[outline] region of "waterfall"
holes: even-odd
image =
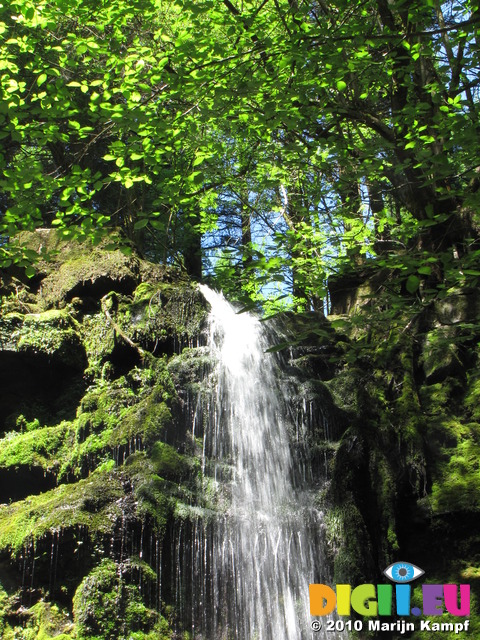
[[[213,380],[207,415],[203,418],[204,473],[210,485],[216,488],[221,496],[218,501],[223,506],[208,525],[198,523],[191,535],[193,542],[189,563],[194,592],[191,605],[196,612],[192,626],[193,637],[206,640],[295,640],[335,638],[335,633],[325,633],[325,623],[321,632],[313,634],[309,609],[308,584],[325,578],[322,556],[322,514],[314,508],[307,489],[296,473],[289,433],[295,433],[295,427],[287,420],[285,406],[275,372],[275,356],[266,352],[269,346],[261,321],[247,313],[238,314],[223,296],[202,285],[200,289],[211,306],[208,347],[214,363],[211,375]]]

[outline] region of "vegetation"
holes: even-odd
[[[78,245],[59,240],[57,232],[23,235],[23,242],[35,247],[40,237],[59,251],[52,261],[42,264],[42,287],[36,292],[13,279],[5,286],[0,313],[0,369],[8,372],[0,405],[0,479],[3,503],[0,507],[0,554],[3,566],[11,567],[0,576],[0,634],[3,638],[28,640],[110,638],[170,640],[175,619],[168,606],[159,602],[160,548],[177,507],[187,503],[202,512],[200,465],[185,433],[178,391],[182,357],[173,353],[199,334],[206,311],[197,290],[170,270],[99,248],[80,258]],[[175,383],[168,366],[179,359],[175,372]]]
[[[478,277],[478,46],[479,5],[476,0],[412,2],[302,2],[287,0],[244,3],[174,0],[158,3],[142,0],[128,5],[119,0],[102,7],[87,1],[32,4],[19,0],[2,8],[3,108],[2,202],[1,233],[12,241],[21,230],[54,225],[63,234],[97,242],[110,227],[120,227],[141,251],[155,259],[181,264],[192,276],[201,277],[202,265],[225,288],[251,299],[262,297],[262,284],[279,282],[279,292],[301,307],[323,308],[328,275],[353,271],[361,275],[366,266],[386,267],[395,273],[403,296],[431,300],[453,285],[475,285]],[[19,263],[33,276],[37,253],[13,241],[2,246],[2,264]]]
[[[275,318],[286,338],[278,346],[298,382],[297,414],[311,406],[309,441],[319,507],[327,509],[326,538],[335,579],[350,583],[373,580],[400,553],[426,570],[430,581],[470,582],[475,603],[480,601],[478,566],[479,410],[479,212],[480,4],[478,0],[332,0],[148,0],[97,2],[91,0],[13,1],[0,5],[0,388],[0,486],[0,566],[0,636],[7,638],[172,638],[183,632],[169,592],[164,603],[159,595],[161,544],[182,527],[182,534],[225,503],[202,475],[198,454],[202,445],[190,436],[191,398],[197,396],[209,358],[200,347],[206,305],[190,280],[204,280],[224,290],[228,296],[269,315],[288,309],[295,312]]]

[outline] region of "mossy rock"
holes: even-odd
[[[77,640],[86,640],[92,638],[102,638],[102,640],[119,640],[123,638],[131,638],[134,633],[147,634],[159,630],[163,626],[163,638],[167,638],[168,624],[160,625],[160,617],[157,611],[146,605],[136,585],[131,584],[124,573],[125,565],[118,564],[109,559],[105,559],[88,574],[83,580],[76,591],[73,602],[73,610],[77,628]]]
[[[449,295],[441,299],[436,300],[434,306],[434,317],[436,321],[442,325],[451,326],[464,322],[476,322],[480,314],[480,297],[478,289],[465,289],[449,290]]]
[[[89,388],[83,397],[79,406],[78,415],[87,414],[92,414],[98,412],[105,416],[111,416],[115,421],[115,415],[119,415],[120,411],[125,408],[132,406],[138,402],[137,396],[126,378],[123,376],[113,381],[104,381],[100,380]]]
[[[24,320],[24,315],[16,312],[11,312],[11,313],[0,315],[0,350],[5,351],[10,351],[14,352],[17,351],[17,338],[14,334],[22,327]]]
[[[328,388],[336,404],[344,410],[353,414],[358,414],[360,410],[362,391],[365,386],[365,371],[352,366],[346,367],[341,368],[333,379],[325,382],[326,387]]]
[[[0,505],[0,551],[9,551],[14,554],[27,544],[55,531],[81,526],[86,527],[92,537],[102,537],[113,530],[116,521],[121,515],[121,509],[117,501],[125,495],[121,479],[116,473],[97,471],[85,479],[70,485],[65,484],[45,493],[8,505]]]
[[[207,373],[212,370],[213,365],[212,358],[207,349],[199,348],[184,348],[181,353],[172,357],[168,363],[168,370],[175,384],[181,404],[183,405],[187,402],[189,398],[196,398],[209,393]]]
[[[98,374],[100,371],[100,365],[104,363],[113,354],[116,344],[115,329],[108,320],[103,312],[97,312],[99,313],[86,315],[83,319],[82,325],[83,341],[89,361],[90,367],[98,366]]]
[[[370,540],[364,519],[358,508],[353,501],[347,501],[341,506],[330,506],[325,515],[325,534],[327,550],[332,562],[334,571],[333,582],[342,584],[349,581],[353,584],[361,584],[367,582],[373,571],[373,567],[370,559],[372,551],[370,545]]]
[[[196,287],[189,283],[177,284],[160,283],[155,285],[148,283],[141,283],[135,292],[133,302],[127,301],[120,302],[116,318],[119,325],[129,336],[136,343],[146,350],[157,355],[164,353],[170,355],[196,343],[202,331],[205,319],[207,315],[206,302]]]
[[[42,601],[27,609],[24,606],[22,619],[20,624],[12,626],[8,623],[4,628],[1,636],[2,640],[76,640],[76,635],[73,624],[69,617],[67,612],[61,610],[56,604],[51,604]]]
[[[441,513],[463,511],[480,511],[480,426],[477,422],[469,425],[459,424],[456,429],[444,427],[445,431],[451,431],[450,440],[445,442],[445,446],[441,450],[442,455],[438,456],[434,465],[431,504],[433,511]]]
[[[112,251],[95,249],[89,252],[77,255],[60,264],[59,269],[50,273],[42,280],[41,295],[44,302],[47,306],[55,306],[77,297],[82,298],[92,298],[98,300],[111,291],[128,294],[133,292],[139,280],[139,264],[137,258],[124,255],[120,250]]]
[[[166,429],[172,424],[172,415],[170,410],[166,403],[162,401],[155,401],[155,394],[153,391],[152,397],[128,409],[121,417],[112,431],[111,436],[109,441],[112,447],[119,446],[126,443],[137,436],[141,437],[143,445],[149,446],[165,436]]]
[[[28,293],[28,305],[38,305],[39,313],[31,313],[24,299],[0,313],[0,348],[9,401],[0,413],[3,430],[17,429],[0,441],[0,483],[18,485],[21,478],[22,494],[1,493],[11,503],[0,505],[0,546],[2,579],[8,580],[8,599],[15,608],[2,618],[2,595],[0,591],[0,637],[27,640],[73,639],[166,640],[173,636],[169,623],[157,613],[155,562],[156,545],[163,544],[173,523],[177,503],[196,505],[200,500],[200,461],[184,453],[189,446],[175,384],[167,363],[171,355],[202,340],[207,305],[194,286],[185,279],[179,281],[171,269],[144,264],[138,258],[64,242],[47,230],[31,235],[32,249],[49,253],[51,259],[37,262],[38,274],[22,285]],[[126,571],[125,553],[143,553],[152,566],[142,565],[142,581],[148,574],[149,586],[144,592],[134,571]],[[75,623],[55,605],[55,598],[68,607],[76,590]],[[133,340],[136,359],[123,357],[118,348]],[[44,410],[36,412],[37,395],[44,396],[44,387],[52,393]],[[66,415],[56,408],[64,397],[69,403]],[[37,605],[20,607],[15,591],[21,592],[23,602]],[[10,383],[12,363],[15,367],[16,386]],[[93,622],[86,610],[93,601]],[[27,408],[20,402],[24,396],[30,400]],[[109,609],[113,592],[117,601]],[[99,564],[106,555],[110,564]],[[81,593],[86,609],[79,605]],[[147,346],[155,356],[140,347]],[[26,371],[31,373],[26,386]]]
[[[15,423],[22,413],[30,421],[36,418],[47,424],[59,423],[63,419],[70,419],[75,412],[77,404],[86,387],[82,375],[87,365],[87,357],[82,341],[82,328],[67,311],[50,310],[46,312],[33,314],[9,314],[0,317],[0,385],[4,391],[0,399],[0,434],[15,429]],[[3,340],[2,331],[8,335],[8,339]]]
[[[30,619],[24,632],[24,640],[64,640],[72,640],[74,636],[73,633],[73,623],[67,612],[59,608],[58,604],[40,601],[29,609]]]
[[[179,479],[187,474],[189,470],[186,463],[185,457],[176,452],[172,446],[162,442],[156,442],[152,448],[150,455],[156,473],[163,477],[171,479]]]
[[[458,333],[455,327],[442,327],[430,331],[426,336],[423,345],[421,362],[427,384],[431,384],[443,381],[449,376],[453,376],[462,379],[465,375],[465,363],[463,355],[456,341],[458,337]]]
[[[0,637],[4,638],[5,637],[4,633],[6,629],[7,624],[7,620],[6,620],[8,612],[9,606],[9,600],[7,592],[4,588],[0,582]]]
[[[65,311],[51,310],[43,313],[25,315],[23,324],[16,329],[12,335],[12,340],[16,341],[15,351],[26,356],[40,356],[48,358],[52,363],[82,370],[85,368],[87,362],[85,350],[83,346],[78,323]]]
[[[179,489],[178,485],[174,486],[156,473],[153,463],[145,452],[136,452],[128,457],[125,462],[124,471],[126,475],[131,481],[134,488],[134,493],[137,504],[137,514],[143,521],[152,522],[157,535],[163,533],[174,510],[176,499],[174,495]]]
[[[84,474],[94,461],[99,462],[114,454],[118,462],[139,448],[150,447],[160,439],[165,439],[168,430],[173,431],[173,419],[169,404],[175,400],[175,389],[164,360],[153,363],[153,368],[134,368],[127,375],[112,381],[100,381],[89,390],[82,399],[75,424],[76,432],[76,442],[64,465],[62,474],[75,473]]]
[[[480,376],[478,370],[469,373],[467,391],[464,401],[465,408],[471,420],[475,420],[480,422]]]
[[[11,433],[0,441],[0,468],[8,469],[20,466],[39,466],[46,472],[51,472],[57,469],[73,444],[75,431],[71,423],[65,422],[57,426],[40,428],[24,433]]]

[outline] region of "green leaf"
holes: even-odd
[[[431,267],[427,266],[422,266],[424,267],[419,267],[417,270],[419,274],[428,276],[430,275],[432,271]]]
[[[37,85],[40,86],[45,83],[45,82],[47,79],[47,74],[45,73],[43,73],[39,75],[37,79]]]
[[[31,277],[35,276],[36,272],[35,268],[32,266],[30,265],[25,267],[25,274],[26,274],[28,278],[33,278]]]
[[[410,275],[407,279],[406,283],[406,287],[407,291],[411,294],[413,294],[418,290],[420,283],[420,279],[418,276],[414,275]]]

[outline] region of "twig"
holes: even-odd
[[[108,321],[110,322],[114,329],[126,343],[137,351],[142,359],[143,360],[145,356],[145,351],[138,345],[131,340],[124,332],[121,328],[112,317],[107,308],[105,303],[108,295],[101,298],[101,307]]]

